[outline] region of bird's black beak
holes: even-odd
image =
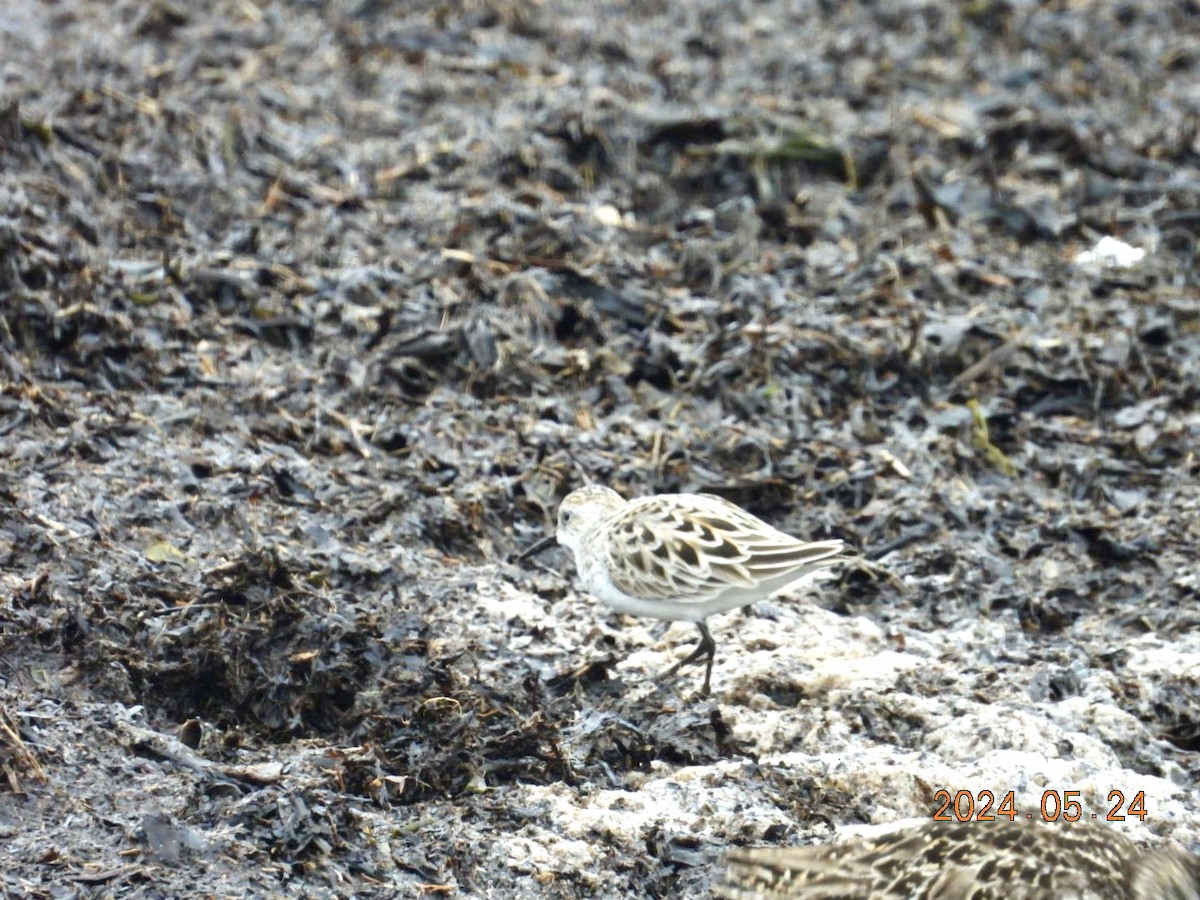
[[[550,534],[535,543],[516,557],[516,562],[523,562],[542,552],[557,542],[555,534]]]

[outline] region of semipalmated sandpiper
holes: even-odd
[[[610,488],[592,485],[575,490],[566,497],[559,508],[556,534],[537,543],[520,556],[527,559],[556,540],[573,551],[579,576],[587,591],[621,613],[696,623],[702,639],[691,654],[668,670],[667,675],[702,658],[706,661],[703,694],[708,695],[716,645],[704,621],[709,615],[750,604],[817,570],[846,559],[841,539],[806,542],[784,533],[721,497],[705,494],[664,494],[626,501]]]
[[[716,896],[730,900],[790,900],[797,897],[818,900],[1000,900],[1197,900],[1200,896],[1200,858],[1181,850],[1144,851],[1114,828],[1098,823],[991,822],[932,823],[870,838],[861,838],[828,845],[765,849],[737,849],[729,852],[724,880],[715,887]]]

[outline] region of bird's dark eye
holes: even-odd
[[[560,513],[560,521],[564,524],[570,521],[572,514],[570,510],[565,510]]]

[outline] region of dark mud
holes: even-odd
[[[1145,795],[1148,815],[1118,826],[1145,843],[1200,843],[1200,615],[1198,611],[1200,324],[1196,237],[1200,229],[1200,11],[1194,2],[996,3],[536,3],[219,2],[207,5],[15,0],[0,24],[0,890],[10,897],[705,896],[726,846],[832,840],[835,828],[932,816],[938,788],[1014,790],[1023,801],[1074,788],[1101,814],[1110,790]],[[509,561],[545,531],[563,494],[592,478],[632,495],[681,489],[718,492],[799,535],[845,537],[866,561],[809,590],[813,603],[776,600],[711,623],[720,647],[712,700],[697,698],[694,673],[658,680],[693,631],[616,619],[574,591],[570,561],[558,551],[527,567]],[[1072,260],[1106,234],[1147,251],[1132,268],[1085,268]]]

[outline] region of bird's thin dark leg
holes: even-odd
[[[696,622],[701,635],[701,641],[686,658],[670,667],[665,674],[669,676],[674,674],[682,668],[695,662],[701,658],[706,656],[706,664],[705,677],[702,689],[702,694],[707,697],[710,692],[711,673],[715,656],[715,643],[704,622]]]

